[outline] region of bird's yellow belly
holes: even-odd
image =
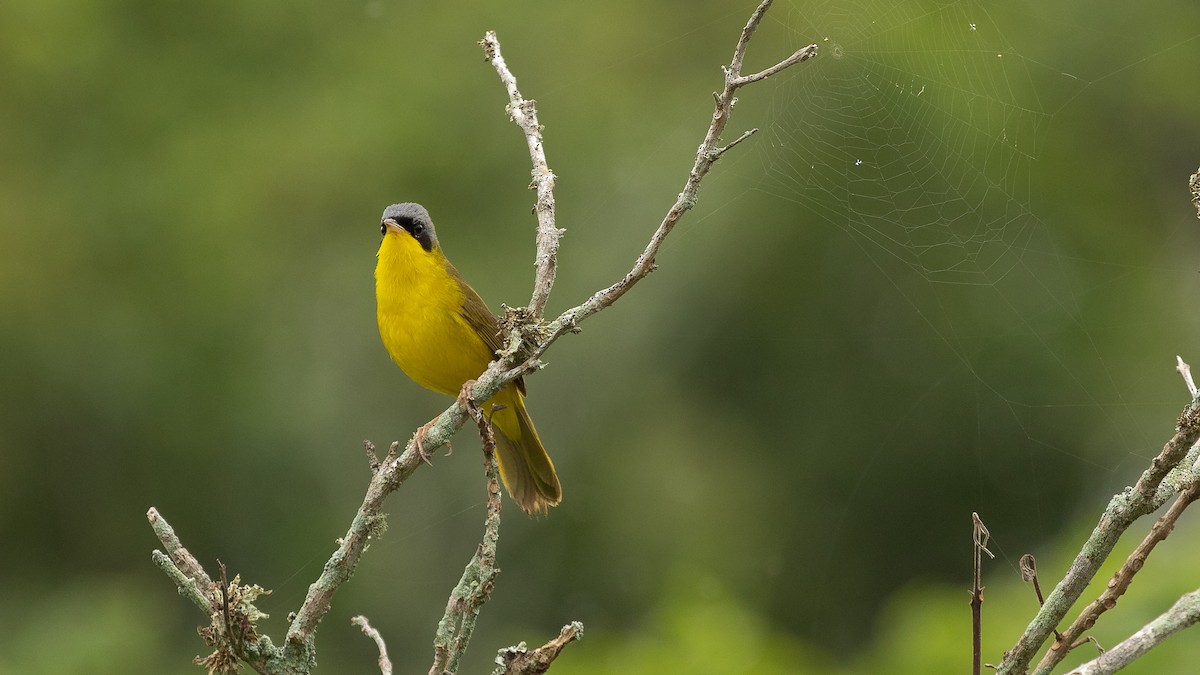
[[[407,376],[422,386],[455,397],[464,382],[479,376],[494,356],[475,331],[462,316],[463,292],[440,264],[429,264],[425,258],[414,257],[383,267],[386,272],[377,277],[378,323],[382,339],[391,357]]]
[[[408,377],[424,387],[450,395],[457,395],[464,381],[478,377],[493,357],[471,328],[464,320],[444,308],[411,305],[402,311],[391,313],[380,313],[379,328],[391,357]]]

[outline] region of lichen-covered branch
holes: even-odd
[[[214,587],[213,582],[202,566],[196,559],[182,544],[174,530],[155,508],[151,507],[147,513],[147,518],[157,537],[166,549],[170,560],[181,574],[193,581],[201,594],[208,594]]]
[[[492,675],[539,675],[546,672],[565,646],[571,642],[582,638],[584,627],[580,622],[572,622],[561,629],[560,634],[539,648],[530,651],[524,643],[499,650],[496,661],[498,666],[493,670]]]
[[[221,564],[221,582],[214,582],[200,564],[182,545],[174,530],[160,513],[153,506],[146,515],[153,529],[170,555],[154,549],[152,559],[176,585],[180,594],[190,599],[210,620],[210,624],[200,629],[200,634],[214,651],[208,656],[196,660],[212,674],[237,674],[239,661],[244,661],[258,672],[287,675],[309,672],[280,659],[281,651],[274,646],[270,638],[257,632],[257,621],[268,616],[256,608],[254,603],[258,596],[269,592],[256,585],[243,585],[236,575],[232,581],[228,580]]]
[[[1015,675],[1025,673],[1033,657],[1078,600],[1122,535],[1136,520],[1154,511],[1168,500],[1171,495],[1159,489],[1168,475],[1178,471],[1178,466],[1200,436],[1200,402],[1193,399],[1181,414],[1176,432],[1142,474],[1136,484],[1111,498],[1097,525],[1062,579],[1048,596],[1044,604],[1011,650],[1007,651],[997,671],[997,675]],[[1069,637],[1065,642],[1055,642],[1039,664],[1036,673],[1047,674],[1065,655],[1071,644]]]
[[[472,636],[479,613],[490,596],[494,581],[499,572],[496,566],[500,519],[501,499],[497,464],[495,458],[495,439],[489,420],[478,407],[471,406],[471,414],[476,419],[482,441],[487,494],[487,504],[483,539],[451,594],[443,617],[438,625],[434,643],[435,655],[430,675],[452,674],[457,672],[460,660]]]
[[[315,629],[330,607],[333,598],[340,586],[351,578],[363,552],[376,535],[380,534],[385,526],[385,517],[382,510],[384,500],[424,463],[414,441],[410,440],[402,453],[397,454],[398,444],[394,443],[373,474],[362,503],[356,513],[346,534],[338,540],[337,547],[324,566],[321,575],[310,587],[300,608],[295,614],[287,631],[282,657],[300,663],[315,663]],[[450,423],[453,416],[444,414],[425,436],[424,447],[427,453],[445,444],[456,428]]]

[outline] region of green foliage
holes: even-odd
[[[181,646],[175,634],[186,629],[186,623],[173,619],[179,615],[173,609],[180,600],[173,592],[147,587],[127,577],[80,575],[54,589],[5,587],[4,611],[0,616],[0,629],[5,633],[4,648],[0,650],[0,673],[18,675],[101,675],[133,672],[194,675],[197,671],[189,657],[202,647],[197,639],[190,650]]]
[[[638,623],[618,632],[598,632],[587,635],[583,641],[569,647],[554,670],[567,675],[582,675],[620,672],[635,675],[674,672],[704,674],[744,673],[840,673],[831,657],[809,647],[786,631],[781,631],[762,616],[746,606],[715,578],[695,569],[678,568],[673,570],[661,595]]]

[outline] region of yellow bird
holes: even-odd
[[[480,297],[445,256],[439,244],[431,218],[425,208],[412,202],[388,206],[381,217],[381,240],[375,271],[378,325],[383,344],[397,365],[416,383],[435,391],[456,397],[466,381],[480,376],[501,346],[497,320]],[[523,379],[508,385],[484,404],[483,410],[492,414],[500,473],[509,495],[527,513],[540,513],[561,502],[561,488],[555,469],[525,408]]]

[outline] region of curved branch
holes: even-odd
[[[530,187],[536,190],[537,196],[535,206],[538,223],[536,238],[535,283],[528,308],[532,322],[540,322],[556,276],[559,241],[565,230],[558,229],[555,225],[554,175],[547,164],[535,101],[524,99],[517,88],[516,80],[502,56],[499,42],[494,31],[488,31],[480,44],[485,52],[485,58],[496,70],[508,93],[510,102],[506,109],[511,118],[524,132],[531,160],[533,181]]]

